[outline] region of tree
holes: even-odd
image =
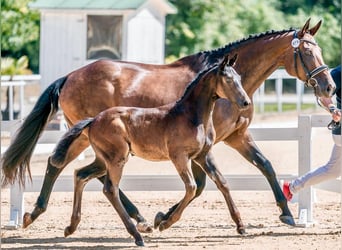
[[[287,1],[269,0],[247,0],[238,2],[235,0],[192,0],[170,0],[178,10],[178,14],[167,16],[166,37],[166,51],[167,61],[172,61],[180,57],[194,53],[203,50],[208,50],[220,47],[230,42],[244,38],[251,34],[255,34],[269,30],[280,30],[292,27],[296,28],[300,28],[310,16],[314,24],[319,20],[323,18],[323,25],[315,38],[323,49],[323,54],[326,64],[332,67],[340,63],[341,46],[340,42],[341,36],[340,15],[341,5],[339,0],[321,0],[317,1],[307,0],[291,0]]]
[[[24,55],[28,56],[30,60],[29,68],[33,70],[36,74],[38,72],[39,58],[39,24],[40,16],[37,11],[32,11],[28,6],[29,0],[1,0],[1,36],[2,56],[5,57],[19,58]]]

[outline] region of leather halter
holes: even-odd
[[[316,46],[317,44],[318,43],[305,39],[299,39],[297,35],[297,31],[295,31],[291,45],[294,47],[294,65],[297,77],[299,77],[297,63],[297,55],[299,55],[300,60],[302,67],[303,68],[307,78],[305,82],[306,87],[307,86],[312,86],[314,89],[318,85],[317,81],[314,77],[318,74],[325,70],[328,70],[328,66],[323,64],[323,65],[317,67],[311,71],[308,69],[304,62],[302,54],[300,50],[299,46],[301,42],[306,42]]]

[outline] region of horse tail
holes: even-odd
[[[9,184],[13,184],[17,178],[21,187],[25,186],[25,174],[27,169],[31,182],[32,180],[30,166],[30,160],[40,135],[49,121],[51,120],[58,110],[59,93],[68,77],[66,76],[60,78],[51,84],[40,96],[37,102],[32,110],[25,119],[23,123],[18,130],[15,137],[1,159],[2,173],[2,186],[5,186]]]
[[[61,139],[57,145],[52,156],[50,158],[50,163],[57,168],[62,166],[64,162],[71,144],[80,136],[85,128],[86,128],[93,122],[94,118],[88,118],[84,120],[82,120],[75,125],[66,132]]]

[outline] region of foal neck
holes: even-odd
[[[217,98],[215,94],[218,79],[217,74],[217,68],[215,69],[211,68],[198,74],[196,78],[187,86],[183,95],[175,104],[172,110],[172,112],[182,113],[187,112],[190,116],[195,117],[196,122],[207,122],[210,116],[214,103]]]

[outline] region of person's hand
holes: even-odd
[[[339,122],[341,119],[341,110],[336,108],[336,110],[335,108],[332,112],[332,118],[335,122]]]
[[[332,114],[332,118],[335,122],[339,122],[341,119],[341,110],[336,107],[335,105],[331,104],[328,105],[330,113]]]

